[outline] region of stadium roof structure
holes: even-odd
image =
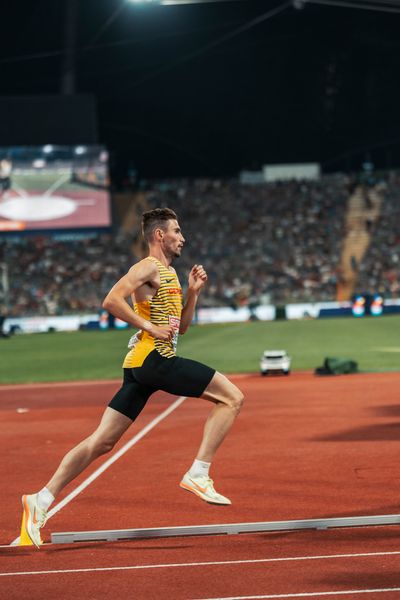
[[[325,171],[358,169],[366,158],[381,168],[400,165],[400,136],[397,113],[400,97],[400,40],[398,34],[400,0],[196,0],[166,0],[162,2],[115,0],[55,3],[50,0],[39,0],[25,8],[23,15],[16,4],[8,3],[3,7],[0,34],[2,77],[0,83],[0,96],[36,94],[91,94],[96,97],[101,140],[111,149],[121,170],[134,167],[143,177],[191,175],[233,175],[243,168],[256,169],[267,163],[320,162]]]

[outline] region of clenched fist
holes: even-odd
[[[190,289],[196,292],[200,291],[204,286],[207,280],[207,274],[205,270],[202,265],[194,265],[189,274],[188,282],[189,284],[189,289]]]

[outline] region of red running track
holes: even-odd
[[[233,499],[232,507],[214,507],[179,489],[178,482],[195,454],[209,407],[205,401],[188,399],[50,520],[43,536],[48,540],[50,531],[133,528],[214,523],[246,522],[391,513],[399,512],[399,480],[400,410],[397,399],[400,374],[394,373],[318,378],[306,373],[295,373],[288,378],[265,378],[251,376],[235,379],[246,395],[246,405],[234,428],[217,455],[212,474],[220,491]],[[29,548],[1,548],[0,590],[4,590],[4,598],[20,598],[26,590],[31,598],[73,597],[108,598],[117,590],[128,598],[209,598],[282,596],[347,592],[346,597],[359,597],[361,591],[368,597],[400,597],[398,527],[379,527],[321,532],[305,532],[138,541],[57,546],[46,545],[39,551]],[[85,384],[57,384],[26,386],[7,386],[0,388],[1,470],[7,484],[0,514],[1,542],[6,545],[18,535],[21,515],[20,494],[41,488],[65,452],[93,429],[118,382]],[[121,446],[175,400],[163,394],[155,396],[122,441]],[[88,476],[87,472],[67,488],[66,495]]]

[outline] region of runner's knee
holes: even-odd
[[[94,436],[89,437],[89,445],[94,455],[97,456],[110,452],[114,447],[117,440],[113,440],[112,438],[105,436]]]
[[[227,399],[227,403],[233,411],[238,415],[243,405],[244,398],[243,394],[239,388],[232,384]]]
[[[236,416],[239,413],[243,404],[244,398],[243,394],[239,388],[235,385],[225,376],[218,372],[216,372],[203,397],[214,402],[223,404],[235,412]]]

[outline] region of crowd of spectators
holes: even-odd
[[[200,303],[207,306],[252,304],[331,300],[335,299],[337,272],[348,191],[347,179],[341,175],[317,181],[294,181],[242,186],[237,180],[212,180],[182,181],[159,184],[147,193],[150,206],[171,206],[177,211],[187,242],[182,257],[177,265],[178,270],[187,272],[193,263],[202,263],[209,275],[209,283]]]
[[[9,289],[8,316],[46,315],[58,315],[71,313],[98,312],[101,306],[103,298],[118,278],[125,274],[127,267],[136,260],[131,251],[132,241],[124,237],[103,233],[88,237],[76,235],[52,237],[48,236],[23,237],[17,240],[10,239],[0,242],[0,261],[8,266]]]
[[[349,188],[347,178],[340,174],[315,181],[295,181],[245,185],[236,180],[184,180],[154,183],[145,191],[147,207],[168,206],[178,213],[186,243],[182,256],[175,264],[184,288],[192,264],[203,264],[209,275],[209,283],[200,298],[200,306],[238,306],[271,303],[326,301],[335,299]],[[48,315],[98,311],[107,292],[138,258],[133,251],[137,230],[130,236],[112,233],[93,234],[86,237],[78,235],[7,238],[0,240],[0,262],[7,265],[10,285],[9,316]],[[380,219],[375,223],[371,245],[360,271],[363,290],[378,290],[387,295],[398,296],[400,292],[399,273],[400,251],[400,176],[392,175],[387,181],[387,189]]]

